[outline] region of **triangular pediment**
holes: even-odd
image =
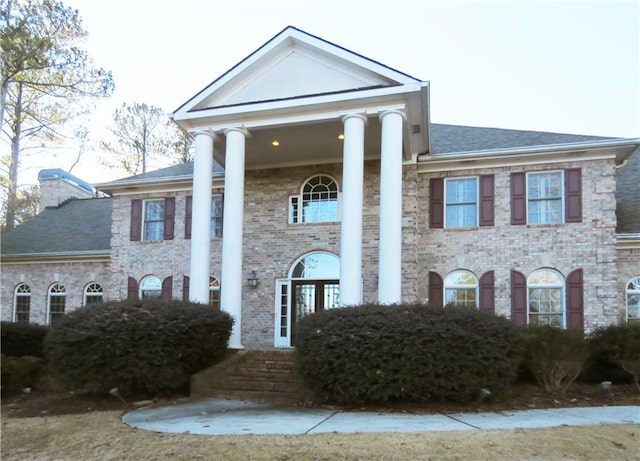
[[[414,83],[418,80],[374,61],[290,26],[285,29],[178,109],[175,114],[232,106],[244,105],[337,93],[341,93],[373,88],[391,87],[408,83]]]

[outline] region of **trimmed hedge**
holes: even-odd
[[[589,335],[588,341],[594,360],[600,359],[604,358],[610,362],[615,364],[629,374],[632,378],[634,383],[640,393],[640,323],[627,323],[622,325],[604,327],[597,329]]]
[[[189,383],[190,375],[218,361],[224,356],[233,323],[232,318],[226,313],[198,304],[176,301],[165,303],[157,299],[141,301],[110,302],[97,306],[82,308],[73,311],[51,327],[45,342],[45,349],[51,373],[63,383],[73,388],[98,393],[107,392],[115,388],[123,395],[157,395],[184,389]]]
[[[46,371],[46,367],[43,359],[35,356],[7,356],[0,354],[1,386],[1,394],[4,397],[16,394],[26,388],[31,388],[38,387]]]
[[[15,357],[30,356],[44,358],[44,339],[48,331],[49,326],[25,323],[1,322],[0,326],[1,330],[0,334],[2,355]]]
[[[417,399],[467,401],[478,398],[483,387],[495,394],[506,388],[516,377],[521,358],[518,332],[511,322],[505,319],[466,308],[407,305],[388,306],[371,304],[361,306],[327,310],[302,318],[297,325],[296,349],[298,369],[306,384],[321,398],[340,403],[350,403],[396,399]]]
[[[544,389],[549,393],[564,392],[586,367],[589,351],[583,332],[579,330],[565,330],[545,325],[543,326],[530,326],[522,329],[522,336],[524,340],[526,349],[525,356],[525,365]]]

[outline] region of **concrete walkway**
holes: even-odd
[[[183,399],[161,407],[144,408],[130,412],[122,418],[125,423],[136,428],[158,432],[200,434],[209,435],[276,434],[299,435],[337,432],[344,433],[371,432],[414,432],[460,430],[503,429],[610,424],[640,424],[640,406],[621,406],[513,411],[497,413],[437,414],[421,414],[362,412],[347,412],[324,408],[283,407],[270,404],[260,404],[251,402],[216,399]]]

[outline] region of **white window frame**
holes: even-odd
[[[288,224],[309,224],[330,223],[341,222],[341,194],[339,182],[331,175],[321,173],[319,174],[315,174],[309,177],[303,182],[298,194],[296,195],[289,196],[288,219]],[[313,179],[320,176],[328,178],[336,185],[336,220],[318,221],[306,221],[304,217],[304,190],[306,185]]]
[[[83,294],[83,306],[94,306],[100,304],[104,302],[104,291],[102,285],[96,282],[89,282],[85,287]],[[88,297],[100,298],[102,300],[99,302],[88,303],[87,300]]]
[[[549,317],[553,315],[549,313],[531,312],[530,308],[532,300],[531,300],[530,295],[531,289],[559,289],[560,294],[561,324],[561,329],[566,329],[566,279],[561,272],[552,268],[545,267],[534,270],[527,278],[527,324],[530,325],[530,315],[537,315],[540,317]],[[547,271],[554,273],[560,279],[560,283],[538,284],[531,285],[530,279],[536,274],[536,272]],[[548,323],[542,323],[538,322],[537,325],[551,325]]]
[[[564,170],[541,170],[543,171],[527,172],[526,177],[526,214],[527,224],[538,225],[548,225],[565,223],[565,174]],[[531,199],[529,192],[530,177],[535,176],[550,175],[548,174],[556,174],[560,175],[560,198],[537,198]],[[557,221],[549,222],[548,221],[542,222],[533,222],[530,218],[530,204],[532,201],[541,202],[548,202],[552,200],[560,200],[560,214]]]
[[[52,325],[52,315],[60,316],[63,316],[66,312],[66,288],[60,283],[56,282],[51,285],[48,290],[47,303],[47,323]],[[62,312],[52,312],[52,303],[53,299],[58,299],[63,298],[62,308]]]
[[[14,303],[13,322],[20,323],[29,323],[31,318],[31,288],[28,284],[24,283],[20,283],[15,287],[14,292]],[[24,312],[18,312],[18,298],[28,298],[28,311],[25,313],[29,316],[26,321],[22,320],[18,321],[18,314],[24,314]]]
[[[210,239],[218,239],[223,237],[222,231],[223,231],[224,200],[223,198],[223,194],[212,194],[211,211],[211,231]],[[217,217],[214,213],[214,209],[216,200],[220,200],[221,204],[220,211],[220,215]],[[220,224],[217,228],[215,225],[216,221],[219,221]],[[219,229],[219,235],[216,234],[216,229]]]
[[[625,284],[625,301],[626,321],[640,322],[640,311],[637,313],[638,317],[629,317],[629,300],[630,296],[636,296],[640,297],[640,275],[634,277]]]
[[[445,178],[444,187],[444,228],[460,228],[479,227],[479,193],[480,195],[479,186],[479,176],[463,176],[465,177]],[[447,218],[448,214],[447,209],[449,205],[453,206],[458,205],[470,205],[472,202],[467,202],[453,203],[449,204],[447,200],[447,192],[448,184],[454,181],[469,180],[474,178],[475,182],[475,223],[471,226],[463,225],[461,226],[449,224]]]
[[[155,198],[153,199],[147,199],[143,200],[142,218],[141,241],[160,241],[164,240],[164,223],[166,211],[165,206],[165,198]],[[162,218],[158,220],[154,220],[152,221],[147,219],[147,208],[148,204],[153,202],[160,202],[162,205]],[[161,228],[159,238],[147,238],[147,234],[146,230],[148,222],[161,222]]]
[[[475,294],[475,309],[479,309],[479,280],[477,276],[472,272],[464,269],[461,269],[450,272],[444,279],[443,302],[443,306],[447,306],[447,290],[474,290]],[[455,276],[462,273],[466,274],[472,277],[475,281],[475,285],[461,284],[454,284],[448,281]]]
[[[158,277],[152,274],[151,274],[142,278],[139,285],[138,296],[139,300],[155,298],[162,298],[162,280]],[[158,280],[159,284],[159,288],[157,290],[153,290],[145,287],[145,282],[149,281],[154,279]],[[153,291],[153,292],[157,291],[157,295],[150,296],[144,297],[145,291]]]

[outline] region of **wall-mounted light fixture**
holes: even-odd
[[[258,286],[259,282],[255,269],[253,272],[252,270],[247,278],[247,282],[250,288],[254,289]]]

